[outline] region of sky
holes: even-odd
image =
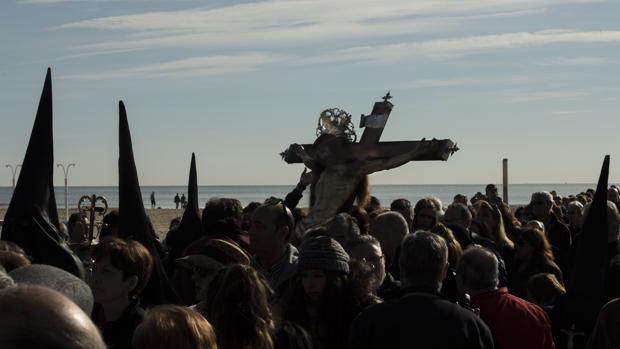
[[[69,174],[70,185],[117,185],[118,100],[126,104],[141,185],[185,185],[192,151],[196,153],[199,185],[234,185],[295,184],[304,166],[285,164],[278,154],[291,143],[313,143],[318,116],[325,108],[338,107],[350,113],[357,128],[360,115],[370,113],[373,103],[390,90],[395,105],[382,137],[384,141],[451,138],[462,149],[446,162],[415,162],[371,176],[372,184],[440,184],[501,183],[501,160],[508,157],[510,183],[595,183],[605,154],[611,154],[610,182],[620,182],[617,160],[620,155],[620,1],[569,0],[314,0],[247,1],[141,0],[5,0],[0,2],[0,167],[0,186],[11,186],[11,172],[4,165],[22,162],[35,116],[46,68],[51,66],[53,78],[55,161],[76,164]],[[57,168],[54,182],[61,186],[64,174]]]

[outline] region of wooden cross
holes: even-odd
[[[371,114],[366,116],[361,115],[360,127],[365,129],[359,142],[351,144],[351,148],[352,156],[358,159],[369,160],[373,160],[388,159],[400,154],[404,154],[420,147],[421,153],[409,161],[431,161],[440,160],[445,161],[455,152],[459,150],[456,144],[449,139],[437,140],[434,143],[425,139],[417,141],[399,141],[379,142],[386,123],[394,105],[389,101],[392,97],[389,92],[383,97],[383,101],[375,102]],[[301,158],[293,151],[286,151],[282,153],[283,160],[290,164],[303,162]],[[304,144],[303,147],[309,156],[314,156],[315,151],[312,144]],[[435,144],[439,142],[439,147]]]

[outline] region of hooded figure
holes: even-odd
[[[174,268],[174,264],[176,259],[182,256],[184,249],[191,243],[199,239],[203,236],[201,219],[198,202],[197,174],[196,169],[195,154],[192,152],[188,186],[188,201],[179,227],[175,230],[171,230],[166,237],[166,244],[169,250],[168,261],[168,266],[170,273]]]
[[[147,248],[153,257],[154,263],[152,274],[145,288],[141,293],[141,302],[145,307],[155,305],[169,303],[176,303],[176,297],[169,283],[156,247],[153,228],[145,212],[134,159],[130,132],[124,105],[120,100],[119,105],[119,220],[119,237],[138,241]]]
[[[575,260],[572,271],[572,275],[567,294],[567,304],[568,318],[570,322],[564,329],[567,336],[566,341],[577,343],[581,341],[579,332],[583,332],[584,340],[588,336],[596,320],[599,311],[605,302],[605,276],[607,269],[607,246],[608,242],[607,225],[607,200],[606,196],[608,181],[610,159],[608,154],[604,160],[594,197],[587,215],[584,221],[583,228],[575,247]]]
[[[46,77],[28,147],[22,165],[21,171],[9,206],[5,215],[1,238],[19,245],[32,258],[35,263],[52,265],[83,279],[84,275],[83,264],[79,259],[68,247],[58,232],[59,223],[54,193],[53,180],[54,163],[53,156],[53,120],[51,70],[48,68]]]

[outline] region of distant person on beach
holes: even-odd
[[[174,208],[178,209],[179,208],[179,204],[181,201],[180,197],[179,196],[177,192],[174,198],[174,202],[176,207]]]
[[[156,203],[155,194],[153,191],[150,196],[151,206],[152,210],[153,209],[156,207]]]
[[[180,199],[181,207],[184,208],[187,206],[187,202],[185,194],[183,193]]]

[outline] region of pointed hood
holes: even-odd
[[[604,160],[594,197],[583,225],[582,232],[579,239],[576,243],[576,255],[571,277],[571,284],[568,290],[571,309],[575,314],[575,318],[583,321],[585,329],[592,328],[600,307],[604,304],[605,296],[605,276],[607,269],[607,247],[608,241],[607,200],[606,196],[608,181],[610,156],[606,155]]]
[[[175,303],[175,297],[163,268],[157,248],[152,225],[146,214],[143,203],[133,153],[131,137],[124,104],[120,100],[119,105],[119,231],[119,237],[126,239],[133,239],[144,245],[150,252],[154,261],[153,271],[146,287],[142,292],[140,297],[144,305],[154,305],[168,303]]]
[[[52,265],[65,270],[79,277],[84,278],[84,272],[82,263],[68,247],[58,232],[59,221],[56,206],[53,183],[54,160],[53,155],[53,123],[51,70],[48,68],[46,77],[30,139],[16,186],[9,206],[5,216],[2,231],[2,239],[16,243],[20,246],[33,258],[35,263]]]
[[[188,189],[188,202],[182,218],[180,226],[175,230],[169,232],[166,238],[166,243],[169,249],[169,270],[174,269],[175,260],[181,256],[186,247],[194,241],[197,240],[203,236],[201,218],[198,203],[198,197],[197,174],[196,169],[195,154],[192,153],[189,176]]]

